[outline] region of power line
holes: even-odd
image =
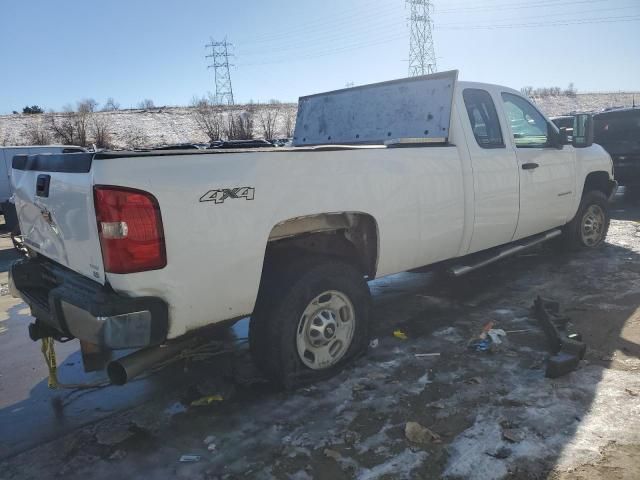
[[[507,10],[514,10],[534,8],[540,8],[566,6],[584,4],[599,3],[611,0],[574,0],[570,1],[564,0],[544,0],[536,2],[528,2],[514,3],[510,2],[506,4],[485,5],[469,7],[451,8],[436,11],[438,14],[445,13],[460,13],[464,11],[474,12],[481,11],[492,11],[496,10],[500,11]]]
[[[627,22],[636,22],[640,21],[640,16],[626,16],[622,17],[606,17],[587,19],[568,20],[553,22],[522,23],[518,24],[513,23],[507,24],[456,24],[436,25],[434,28],[441,30],[477,29],[512,28],[538,28],[590,24],[620,23]],[[328,56],[335,55],[349,51],[358,50],[369,47],[387,43],[390,41],[398,40],[406,38],[406,33],[382,37],[378,37],[376,40],[344,45],[339,48],[321,50],[317,52],[308,52],[302,55],[288,56],[281,58],[259,62],[242,63],[241,67],[268,65],[282,63],[290,63]]]
[[[289,43],[293,40],[297,42],[302,35],[305,40],[316,34],[322,37],[327,33],[344,32],[344,28],[348,27],[349,31],[360,25],[370,25],[377,20],[387,20],[400,10],[396,6],[388,4],[382,7],[369,8],[369,11],[364,12],[358,11],[348,14],[332,12],[331,18],[319,18],[279,32],[262,34],[254,37],[248,37],[244,40],[236,43],[236,45],[257,45],[264,52],[264,43]],[[459,6],[454,8],[434,9],[434,15],[454,13],[459,14],[467,12],[474,13],[499,11],[515,9],[544,8],[607,2],[611,0],[541,0],[527,3],[511,3],[485,4],[481,6]],[[559,12],[558,15],[575,14],[575,12]],[[622,8],[634,8],[634,6],[628,6]],[[579,13],[588,13],[584,10]],[[400,21],[400,16],[395,18]],[[317,40],[322,41],[323,37]]]
[[[602,17],[595,19],[571,19],[555,21],[520,23],[475,25],[473,24],[450,24],[441,28],[452,30],[480,29],[523,28],[551,27],[558,26],[566,26],[588,24],[613,23],[633,22],[640,21],[640,15],[634,15],[630,16],[624,16]]]
[[[433,26],[431,16],[433,6],[430,0],[406,0],[406,4],[410,9],[410,14],[409,19],[410,23],[409,76],[413,76],[429,74],[433,73],[437,71],[436,59],[432,31]]]
[[[360,42],[389,33],[398,33],[406,24],[406,18],[399,21],[390,21],[384,18],[380,18],[374,21],[365,23],[360,27],[356,25],[346,32],[342,29],[328,30],[318,35],[305,35],[301,41],[293,41],[289,39],[282,43],[274,44],[271,48],[276,51],[279,56],[283,54],[292,55],[317,50],[325,51],[333,47],[340,48],[352,41]],[[564,22],[566,16],[575,16],[574,12],[567,11],[541,15],[527,15],[526,20],[553,18]],[[639,5],[628,5],[626,6],[599,8],[580,11],[582,15],[604,12],[611,12],[615,10],[638,9]],[[257,56],[264,58],[264,46],[258,48],[236,49],[238,56],[244,58]],[[522,16],[491,19],[490,25],[498,25],[498,29],[503,24],[513,25],[514,21],[522,20]],[[444,30],[446,26],[455,28],[469,26],[463,22],[445,23],[439,22],[434,28],[438,30]],[[479,21],[469,24],[473,28],[489,28]],[[570,20],[583,20],[573,18]],[[584,20],[591,20],[589,17]]]
[[[215,88],[215,102],[218,104],[223,104],[234,105],[233,92],[230,71],[229,57],[234,55],[229,53],[229,48],[233,46],[225,40],[221,42],[215,42],[210,38],[210,43],[204,46],[211,49],[211,53],[205,56],[205,58],[211,58],[212,62],[207,68],[214,68]]]

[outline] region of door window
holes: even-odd
[[[504,143],[498,117],[493,100],[487,91],[479,89],[465,89],[463,92],[463,98],[473,133],[479,146],[483,148],[504,148]]]
[[[515,145],[519,148],[536,148],[548,146],[548,123],[544,117],[533,105],[523,98],[509,93],[502,93],[506,116],[510,123]]]

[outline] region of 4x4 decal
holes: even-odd
[[[254,196],[255,188],[251,187],[235,187],[237,188],[211,190],[206,193],[200,198],[200,202],[213,202],[217,204],[223,203],[227,198],[231,198],[235,199],[242,198],[246,200],[254,200]]]

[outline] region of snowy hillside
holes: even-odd
[[[574,97],[562,96],[539,98],[533,98],[534,101],[544,113],[550,116],[555,116],[567,114],[574,112],[589,112],[593,113],[601,111],[606,108],[632,106],[634,97],[635,96],[636,105],[640,105],[640,92],[618,92],[616,93],[586,93],[578,94]]]
[[[207,136],[196,122],[193,108],[185,107],[164,107],[145,110],[124,110],[109,112],[99,112],[92,114],[103,121],[108,127],[111,143],[114,148],[130,148],[136,146],[154,146],[166,144],[188,142],[207,142]],[[634,93],[582,93],[574,97],[560,96],[532,99],[549,117],[577,111],[597,112],[609,107],[622,106],[631,106]],[[23,145],[29,143],[29,132],[39,127],[43,130],[47,130],[48,126],[44,115],[33,115],[16,114],[0,116],[0,145]],[[285,136],[284,119],[281,114],[275,128],[276,137]],[[255,118],[253,131],[256,137],[263,137],[259,119]],[[296,105],[282,105],[283,109],[293,110]],[[640,103],[640,93],[635,93],[636,101]],[[243,106],[235,106],[236,111],[242,110]],[[257,117],[261,109],[268,107],[258,107]]]

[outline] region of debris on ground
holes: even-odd
[[[191,406],[207,406],[214,402],[219,402],[223,401],[223,397],[221,395],[215,394],[217,395],[211,395],[205,396],[191,402]]]
[[[377,348],[379,344],[379,340],[376,338],[370,341],[369,347],[373,349]]]
[[[351,446],[358,442],[360,439],[360,435],[356,432],[350,430],[345,432],[344,437],[345,444]]]
[[[511,443],[517,443],[521,441],[522,437],[521,431],[517,429],[509,428],[503,428],[502,431],[502,438],[507,441]]]
[[[534,302],[533,308],[534,314],[540,323],[547,337],[552,356],[548,359],[545,376],[549,378],[557,378],[576,370],[581,359],[583,359],[586,352],[586,344],[582,342],[582,336],[576,332],[568,316],[560,315],[560,307],[558,302],[546,299],[538,296]]]
[[[635,397],[639,396],[639,393],[632,390],[628,388],[625,388],[625,392],[629,394],[631,396]]]
[[[497,459],[505,459],[509,457],[512,453],[511,449],[510,449],[506,447],[502,447],[500,448],[494,452],[485,452],[487,455]]]
[[[417,358],[431,357],[436,356],[440,356],[440,353],[438,352],[436,353],[417,353],[413,355]]]
[[[491,339],[492,343],[498,345],[502,343],[502,341],[501,337],[506,337],[506,333],[504,330],[500,329],[491,329],[487,332],[487,336]]]
[[[470,341],[468,348],[474,351],[479,352],[485,352],[490,351],[491,347],[491,341],[488,337],[483,339],[475,339]]]
[[[393,335],[394,337],[399,339],[402,340],[407,340],[408,338],[406,334],[401,330],[394,330]]]
[[[336,451],[331,449],[325,448],[323,452],[324,454],[327,458],[331,458],[337,462],[341,460],[342,457],[340,453]]]
[[[411,442],[419,444],[423,444],[431,442],[436,443],[440,443],[441,439],[439,435],[428,428],[416,422],[411,421],[406,423],[405,428],[405,437]]]
[[[518,443],[524,438],[524,434],[522,430],[518,425],[511,421],[507,420],[500,421],[501,433],[502,438],[508,442],[513,443]]]
[[[179,462],[183,463],[187,463],[198,462],[202,459],[200,455],[192,454],[185,454],[180,457]]]
[[[497,346],[503,343],[503,339],[508,334],[502,329],[494,328],[494,322],[489,320],[483,327],[482,331],[478,336],[471,339],[468,344],[468,348],[477,352],[487,352],[495,350]]]
[[[464,379],[464,383],[469,384],[480,384],[482,383],[482,379],[479,377],[472,377],[465,380]]]

